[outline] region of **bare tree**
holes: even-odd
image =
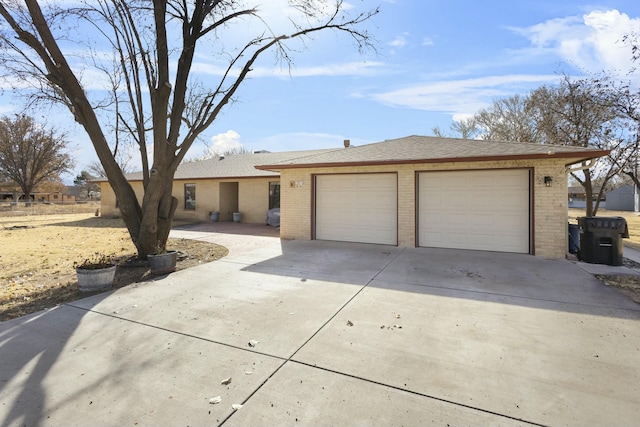
[[[519,142],[531,142],[535,143],[540,142],[539,132],[532,113],[532,108],[529,96],[525,95],[516,94],[510,97],[495,100],[490,106],[479,111],[472,117],[472,121],[479,130],[480,137],[485,140]]]
[[[244,7],[244,1],[224,0],[171,0],[150,2],[141,0],[86,0],[83,7],[71,9],[51,1],[43,10],[37,0],[5,0],[0,3],[0,14],[7,30],[0,35],[3,47],[11,55],[2,64],[14,78],[21,77],[30,82],[41,97],[62,102],[88,134],[118,200],[121,213],[140,258],[165,246],[178,202],[171,194],[174,172],[197,137],[214,122],[222,109],[230,103],[258,60],[268,51],[289,66],[291,61],[289,44],[299,39],[305,40],[315,33],[328,30],[347,35],[361,48],[370,47],[371,37],[361,25],[377,13],[378,9],[360,12],[340,0],[292,0],[292,27],[284,33],[273,33],[257,8]],[[94,65],[94,71],[106,72],[104,82],[111,83],[110,100],[99,102],[89,96],[93,93],[81,84],[81,73],[75,66],[77,48],[68,44],[73,33],[86,40],[88,34],[101,36],[101,40],[90,46],[93,50],[87,65]],[[141,204],[115,159],[114,135],[107,134],[107,123],[115,124],[115,133],[124,132],[139,148],[144,191]],[[207,87],[193,77],[195,54],[204,48],[208,57],[225,62],[219,79]],[[115,116],[105,119],[96,111],[105,106]],[[103,49],[106,42],[113,57],[107,62]],[[233,48],[226,45],[239,37],[245,38]],[[88,25],[94,25],[94,31],[82,31]]]
[[[27,203],[31,201],[30,196],[34,189],[40,184],[59,181],[61,174],[70,170],[73,166],[73,161],[66,151],[68,143],[66,136],[53,130],[47,130],[28,116],[18,116],[14,119],[6,116],[0,118],[0,175],[14,183],[19,187]]]
[[[614,92],[615,107],[620,114],[630,122],[628,135],[629,143],[634,145],[634,153],[622,167],[624,175],[631,179],[637,188],[640,188],[640,171],[638,170],[640,142],[640,90],[629,82],[615,82],[606,85],[606,89]],[[640,58],[640,34],[636,33],[632,33],[623,37],[623,42],[630,48],[632,61],[637,62]],[[633,74],[637,72],[637,68],[634,67],[629,74]]]
[[[473,118],[468,118],[464,119],[454,120],[450,125],[450,134],[445,134],[438,126],[432,127],[432,132],[435,136],[442,137],[456,137],[464,139],[474,139],[479,135],[479,130]]]
[[[628,124],[616,107],[616,92],[609,90],[606,77],[575,79],[565,76],[558,86],[542,86],[532,92],[530,101],[540,137],[540,142],[552,144],[597,148],[603,150],[610,150],[610,154],[592,168],[584,169],[580,174],[572,171],[572,176],[584,187],[586,198],[586,216],[596,215],[600,201],[608,183],[612,178],[621,173],[624,167],[635,154],[637,145],[628,139]],[[594,203],[594,183],[597,179],[601,186]]]

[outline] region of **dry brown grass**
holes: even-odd
[[[0,322],[82,297],[78,291],[74,265],[97,253],[113,256],[119,263],[136,255],[135,248],[121,219],[96,217],[93,213],[55,214],[0,217]],[[178,263],[177,270],[221,258],[229,252],[226,248],[212,243],[181,239],[170,239],[168,247],[185,252],[189,258]],[[114,287],[120,287],[147,278],[149,274],[147,267],[133,268],[118,268]]]
[[[597,216],[603,216],[622,217],[626,219],[628,225],[630,238],[623,240],[624,245],[638,249],[640,249],[640,216],[634,212],[624,211],[609,211],[605,209],[600,209],[597,214]],[[584,209],[568,209],[569,221],[575,223],[577,217],[585,216],[585,212]]]

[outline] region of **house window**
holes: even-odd
[[[280,207],[280,184],[279,180],[274,182],[269,182],[269,209],[278,208]]]
[[[185,209],[186,210],[196,210],[196,184],[184,184]]]

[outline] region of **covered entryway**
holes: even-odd
[[[502,170],[488,170],[421,172],[418,176],[418,246],[431,247],[482,250],[519,253],[530,253],[530,231],[531,227],[530,200],[530,169],[504,169]]]
[[[315,176],[315,239],[341,241],[397,245],[397,175],[393,173],[376,173],[374,174],[351,174],[319,175]]]

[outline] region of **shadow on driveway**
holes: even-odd
[[[640,318],[640,306],[615,289],[606,286],[592,275],[568,260],[552,260],[528,255],[475,251],[426,248],[400,248],[391,246],[319,241],[282,241],[282,255],[248,266],[244,270],[323,280],[329,279],[343,283],[362,284],[362,280],[368,280],[368,286],[441,296],[517,305],[534,308],[634,319]]]

